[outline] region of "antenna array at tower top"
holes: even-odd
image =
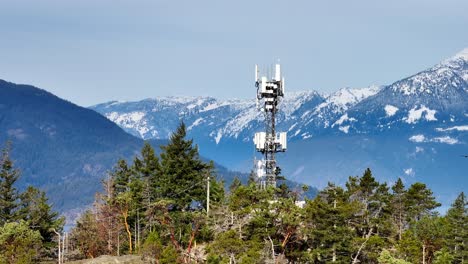
[[[256,98],[259,109],[264,113],[265,119],[265,131],[256,133],[254,138],[254,142],[256,150],[264,155],[264,159],[259,162],[257,170],[258,171],[263,169],[264,173],[257,173],[260,179],[260,184],[262,187],[271,186],[276,186],[276,180],[280,171],[276,162],[275,153],[285,151],[287,146],[287,136],[286,132],[276,133],[276,113],[277,113],[280,100],[284,95],[284,79],[281,74],[281,66],[277,63],[274,68],[274,73],[271,78],[264,76],[259,76],[259,70],[257,64],[255,67],[255,85],[257,89],[257,94]]]

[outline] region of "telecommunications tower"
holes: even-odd
[[[276,116],[278,109],[280,98],[284,96],[284,79],[281,75],[281,68],[279,64],[275,64],[273,78],[271,73],[266,76],[259,77],[259,70],[257,65],[255,65],[255,85],[257,89],[257,108],[264,113],[265,119],[265,131],[261,132],[255,133],[254,142],[256,150],[262,153],[264,159],[257,162],[257,176],[259,177],[260,187],[263,188],[270,186],[276,187],[276,181],[280,171],[279,167],[277,165],[275,155],[278,152],[282,152],[286,151],[287,143],[287,132],[276,133]]]

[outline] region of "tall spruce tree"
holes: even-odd
[[[446,243],[452,253],[454,257],[453,263],[465,263],[468,259],[468,251],[467,247],[468,241],[468,202],[464,193],[462,191],[456,199],[448,211],[446,216],[448,223],[448,229]]]
[[[393,214],[392,212],[394,224],[396,226],[398,235],[398,240],[401,240],[406,221],[405,197],[406,192],[405,187],[400,177],[397,181],[392,187],[392,192],[393,190],[391,201],[392,208]]]
[[[129,190],[129,186],[128,185],[130,178],[131,174],[131,170],[128,165],[126,161],[124,159],[120,159],[109,174],[109,176],[113,178],[112,185],[113,183],[113,188],[115,192],[115,196],[123,192],[125,192]]]
[[[425,184],[417,182],[411,185],[408,189],[406,193],[405,202],[405,207],[407,208],[408,216],[408,221],[416,221],[420,220],[424,216],[432,214],[434,209],[442,205],[436,201],[431,190],[427,188]]]
[[[186,128],[184,123],[182,122],[177,129],[175,133],[171,135],[169,143],[165,146],[161,147],[163,151],[161,154],[161,177],[159,177],[157,188],[159,188],[161,197],[173,199],[176,206],[180,209],[187,208],[194,201],[205,202],[205,185],[207,177],[212,173],[213,165],[204,162],[200,159],[197,146],[193,146],[193,140],[186,140]]]
[[[109,202],[114,206],[119,213],[121,217],[123,225],[127,234],[127,240],[129,252],[132,253],[133,248],[132,237],[132,222],[133,224],[136,205],[141,197],[141,185],[131,169],[125,160],[119,160],[117,164],[109,174],[112,179],[114,193],[112,198]]]
[[[144,186],[144,202],[146,207],[158,197],[160,196],[159,180],[160,180],[161,169],[159,160],[153,148],[147,141],[145,143],[141,151],[141,156],[135,158],[133,166],[136,173],[142,181]]]
[[[65,221],[65,217],[59,217],[58,213],[53,211],[51,207],[48,203],[48,199],[45,194],[45,193],[31,186],[29,186],[24,193],[20,194],[21,206],[18,212],[20,218],[27,221],[27,222],[32,229],[40,232],[45,246],[50,247],[54,245],[53,240],[55,233],[51,230],[62,230]]]
[[[17,220],[18,216],[17,215],[19,192],[14,186],[20,175],[19,171],[15,169],[12,161],[9,154],[11,147],[10,142],[7,142],[6,147],[2,151],[0,159],[0,225]]]

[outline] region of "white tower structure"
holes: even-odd
[[[259,70],[257,64],[255,67],[255,85],[257,89],[257,105],[264,114],[265,118],[265,131],[261,132],[255,133],[254,139],[255,149],[263,154],[263,160],[259,161],[260,164],[257,164],[257,174],[260,179],[260,186],[263,188],[270,186],[276,187],[276,181],[280,171],[277,165],[275,155],[278,152],[285,152],[287,145],[287,136],[286,132],[276,133],[276,114],[278,111],[278,107],[280,100],[284,95],[284,79],[281,75],[281,68],[280,64],[276,64],[274,68],[274,73],[269,75],[274,77],[259,76]]]

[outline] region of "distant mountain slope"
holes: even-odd
[[[43,90],[27,85],[18,85],[0,80],[0,145],[8,140],[12,140],[12,156],[16,163],[17,167],[21,168],[22,176],[19,182],[21,186],[32,184],[41,188],[47,192],[56,208],[63,210],[71,209],[93,201],[94,193],[100,186],[99,182],[110,167],[119,157],[128,157],[133,156],[142,144],[142,140],[134,137],[126,133],[112,122],[90,110],[75,105],[59,98]]]
[[[101,189],[101,181],[119,158],[133,159],[139,153],[144,141],[127,133],[114,123],[92,110],[75,105],[41,89],[28,85],[19,85],[0,80],[0,147],[4,148],[4,143],[8,140],[12,141],[12,157],[17,167],[21,169],[22,175],[19,181],[19,187],[23,188],[28,185],[34,185],[46,191],[55,208],[63,212],[86,206],[93,202],[95,192]],[[235,172],[216,164],[218,176],[229,184],[236,175],[245,180],[248,174]],[[156,151],[160,151],[159,146],[167,143],[167,139],[151,139],[150,143],[154,146]],[[316,189],[312,188],[308,195],[314,195]],[[180,120],[176,119],[170,121],[177,125]],[[297,186],[297,183],[289,182],[290,186]],[[167,137],[172,130],[165,131]],[[194,142],[202,148],[199,142]]]

